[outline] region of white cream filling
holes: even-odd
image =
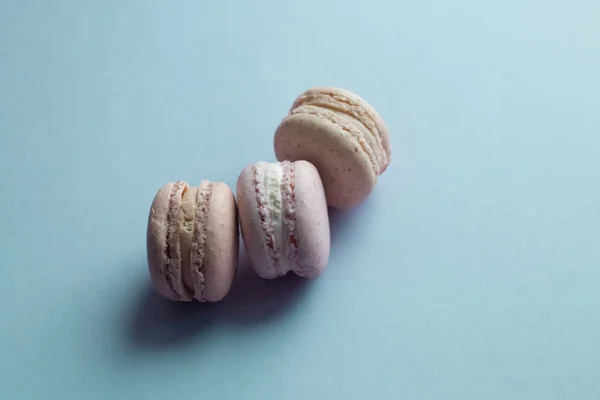
[[[286,271],[287,265],[287,260],[285,256],[285,251],[284,244],[283,209],[281,187],[283,176],[283,169],[279,163],[268,163],[265,169],[265,184],[267,199],[267,204],[269,209],[271,222],[275,238],[275,242],[279,256],[279,260],[276,265],[276,269],[281,272]]]

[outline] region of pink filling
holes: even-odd
[[[208,213],[212,197],[213,187],[212,182],[207,181],[203,181],[200,186],[197,196],[196,203],[195,227],[190,252],[190,266],[194,283],[194,297],[200,301],[205,301],[204,293],[205,285],[205,247],[207,235]]]
[[[183,289],[181,281],[181,255],[179,245],[179,215],[182,196],[187,188],[187,183],[178,180],[172,187],[169,197],[169,209],[167,215],[167,227],[165,257],[165,272],[164,277],[170,289],[173,293],[175,299],[180,299]]]

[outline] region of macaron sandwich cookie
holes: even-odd
[[[273,279],[292,272],[301,277],[314,278],[320,275],[328,264],[330,252],[330,231],[327,207],[344,208],[356,206],[367,198],[391,160],[389,133],[385,124],[375,109],[358,95],[343,89],[328,87],[314,87],[297,97],[288,113],[276,130],[273,144],[278,162],[257,162],[244,167],[237,180],[237,203],[231,189],[225,184],[204,180],[195,188],[182,181],[168,183],[159,190],[152,203],[147,228],[147,256],[151,280],[157,292],[171,301],[219,302],[228,294],[237,270],[239,239],[238,217],[246,252],[255,272],[262,278]]]
[[[315,87],[304,92],[295,100],[288,114],[277,128],[274,139],[275,153],[278,161],[287,160],[291,161],[306,160],[313,164],[318,170],[322,179],[328,206],[342,208],[355,206],[362,202],[372,191],[380,174],[385,171],[391,160],[391,154],[388,130],[381,117],[373,107],[359,96],[347,90],[329,87]]]
[[[240,224],[245,247],[255,272],[263,278],[270,279],[282,276],[291,271],[302,277],[313,278],[321,274],[328,262],[330,249],[330,235],[326,199],[321,179],[315,166],[305,161],[285,162],[273,163],[260,162],[249,165],[241,172],[237,182],[237,194]]]
[[[221,300],[229,291],[236,271],[238,255],[238,229],[236,201],[231,190],[226,184],[204,180],[198,187],[190,187],[187,182],[179,181],[167,184],[160,189],[154,198],[149,215],[147,231],[147,257],[151,279],[158,293],[170,300],[190,302],[194,299],[201,302],[212,302]]]

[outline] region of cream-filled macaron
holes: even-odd
[[[301,94],[295,101],[288,114],[277,128],[274,139],[274,145],[276,156],[279,161],[287,160],[291,161],[306,160],[313,164],[319,171],[324,187],[328,205],[339,208],[352,207],[362,202],[372,191],[380,174],[384,172],[391,160],[391,153],[388,130],[382,119],[372,106],[356,94],[343,89],[327,87],[315,87]]]

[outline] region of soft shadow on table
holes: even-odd
[[[278,318],[293,309],[312,282],[290,274],[275,280],[266,280],[259,277],[252,271],[242,245],[240,265],[230,292],[224,300],[218,303],[178,302],[170,302],[158,295],[149,283],[144,286],[127,322],[129,338],[135,348],[152,350],[175,345],[202,335],[202,331],[220,323],[237,324],[236,329],[241,331],[269,320]]]
[[[363,203],[355,207],[347,209],[338,209],[328,208],[330,226],[331,246],[331,252],[343,248],[343,244],[348,242],[351,237],[362,234],[368,234],[365,225],[369,220],[369,214],[373,214],[377,201],[378,194],[375,190]]]
[[[274,280],[266,280],[257,276],[252,269],[244,248],[240,240],[240,259],[238,271],[230,291],[226,298],[219,303],[177,302],[170,302],[156,294],[149,282],[144,285],[127,322],[129,339],[134,347],[140,349],[157,350],[172,345],[176,345],[203,335],[202,331],[221,323],[233,323],[242,336],[245,330],[263,323],[277,319],[292,311],[313,284],[313,280],[301,278],[292,273]],[[366,234],[363,228],[376,203],[370,197],[360,206],[346,210],[329,209],[332,249],[340,248],[355,235]],[[343,266],[329,265],[328,269]]]

